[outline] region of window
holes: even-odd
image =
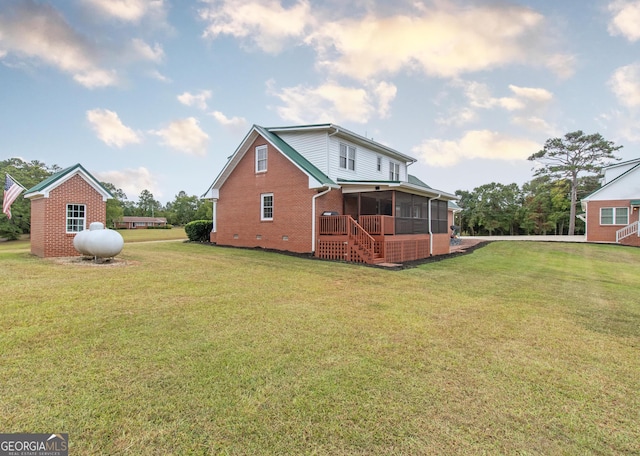
[[[266,194],[261,194],[261,220],[273,220],[273,206],[274,200],[273,193]]]
[[[267,172],[267,147],[268,146],[264,145],[256,147],[255,152],[256,168],[256,172]]]
[[[340,168],[351,170],[355,170],[355,154],[356,150],[355,147],[340,143]]]
[[[626,225],[629,223],[628,208],[626,207],[619,207],[615,208],[600,208],[600,225]]]
[[[378,156],[377,157],[377,171],[380,172],[381,172],[382,168],[382,157]]]
[[[84,204],[67,204],[66,215],[66,233],[73,233],[83,231],[85,228],[85,214],[86,208]]]
[[[389,173],[389,180],[394,181],[399,181],[399,165],[398,163],[390,162]]]

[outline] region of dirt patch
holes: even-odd
[[[93,257],[76,256],[72,257],[59,257],[47,259],[55,264],[68,266],[87,267],[95,267],[106,268],[130,266],[137,265],[138,261],[132,261],[119,258],[108,258],[110,259],[99,258],[95,261]]]

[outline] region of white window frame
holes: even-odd
[[[355,171],[356,155],[356,150],[355,146],[352,146],[345,143],[340,143],[339,148],[340,148],[339,155],[339,164],[340,168],[352,171]]]
[[[80,232],[86,229],[86,204],[79,204],[69,203],[65,205],[66,212],[65,223],[66,229],[66,233],[72,234]]]
[[[263,145],[255,147],[255,173],[262,173],[267,171],[268,163],[268,150],[267,145]],[[264,153],[263,157],[260,153]]]
[[[378,172],[382,172],[382,158],[381,156],[377,156],[377,170]]]
[[[273,221],[274,201],[274,193],[262,193],[260,199],[261,203],[260,204],[260,221]],[[265,209],[270,209],[271,213],[271,217],[265,215]],[[270,205],[265,204],[267,198],[270,198]]]
[[[625,226],[629,224],[629,207],[601,207],[600,210],[600,225],[607,226],[612,226],[616,225]],[[603,210],[611,210],[611,223],[603,223]],[[618,218],[622,216],[622,214],[618,214],[618,212],[625,212],[625,216],[626,222],[618,223]]]
[[[392,181],[399,181],[400,179],[400,167],[399,163],[390,161],[389,168],[389,180]]]

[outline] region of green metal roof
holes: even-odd
[[[25,192],[25,196],[31,193],[35,193],[43,191],[49,187],[54,184],[59,180],[78,169],[79,169],[91,178],[97,186],[98,185],[109,197],[113,198],[113,195],[80,164],[78,164],[71,166],[60,171],[50,176],[36,185],[29,189]]]
[[[276,134],[261,126],[255,125],[255,129],[297,165],[321,184],[332,185],[336,186],[336,183],[327,176],[308,160],[282,139]]]
[[[431,187],[422,181],[418,178],[414,176],[409,174],[408,177],[408,183],[419,186],[424,187],[428,189],[432,189]]]
[[[632,206],[640,206],[640,199],[635,199],[637,200],[631,200],[630,203]]]

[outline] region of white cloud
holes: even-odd
[[[123,21],[136,23],[143,19],[145,16],[149,16],[156,20],[162,17],[166,14],[164,0],[85,0],[85,2],[101,13],[110,17]]]
[[[74,80],[88,88],[111,86],[117,84],[117,76],[115,71],[101,68],[96,59],[98,54],[97,50],[91,46],[87,40],[72,29],[61,14],[51,6],[29,2],[16,4],[9,10],[9,14],[0,17],[0,28],[4,33],[0,34],[0,46],[6,54],[10,54],[23,61],[43,62],[73,76]]]
[[[608,26],[608,30],[611,35],[622,35],[629,41],[634,42],[640,39],[640,1],[617,0],[610,3],[608,8],[613,16]]]
[[[116,112],[104,109],[94,109],[86,112],[87,118],[100,140],[110,146],[121,148],[129,144],[141,143],[141,135],[136,132],[122,123]]]
[[[148,73],[149,77],[150,77],[159,81],[163,82],[168,83],[172,82],[172,80],[161,73],[157,70],[153,70]]]
[[[382,118],[386,118],[389,114],[390,106],[392,101],[394,100],[397,93],[397,87],[393,84],[382,81],[375,86],[372,91],[375,96],[377,100],[377,109],[378,115]]]
[[[512,123],[523,127],[531,131],[543,133],[549,136],[556,137],[563,135],[559,130],[559,129],[549,123],[545,119],[535,116],[517,116],[513,118]]]
[[[279,89],[275,89],[273,81],[268,81],[268,90],[270,94],[280,99],[283,105],[277,107],[276,111],[282,119],[297,123],[332,122],[339,122],[346,121],[364,123],[377,113],[381,117],[387,117],[391,101],[395,96],[397,89],[393,84],[384,82],[372,83],[367,87],[346,87],[331,81],[316,87],[312,87],[304,85]]]
[[[419,145],[412,148],[412,152],[418,155],[421,160],[432,166],[443,167],[450,167],[464,160],[475,159],[510,160],[524,160],[542,147],[537,143],[526,139],[514,137],[494,131],[484,130],[467,131],[458,141],[433,139],[424,141]]]
[[[224,127],[229,128],[233,130],[243,130],[246,128],[247,122],[244,117],[235,117],[229,118],[219,111],[214,111],[210,113],[218,123]]]
[[[166,128],[156,131],[152,130],[150,133],[157,135],[162,139],[161,144],[183,153],[194,155],[202,156],[206,155],[209,137],[200,127],[197,119],[191,117],[171,122]]]
[[[640,63],[636,63],[618,68],[613,74],[609,81],[609,85],[621,104],[630,107],[640,107]]]
[[[94,172],[92,173],[99,181],[104,182],[112,183],[115,187],[123,190],[130,201],[136,201],[141,192],[146,189],[152,193],[156,199],[162,196],[158,182],[146,167],[140,167],[136,169],[127,168],[129,169],[107,171],[103,172]]]
[[[177,97],[178,101],[183,104],[187,106],[191,106],[196,107],[202,110],[207,110],[207,100],[211,98],[211,91],[207,90],[203,90],[196,94],[192,94],[188,92],[185,92]]]
[[[387,17],[378,17],[371,14],[363,18],[350,18],[322,24],[305,41],[314,46],[320,57],[319,65],[331,71],[365,80],[380,74],[392,74],[404,69],[418,69],[429,75],[444,77],[454,77],[465,73],[485,70],[513,63],[524,64],[539,62],[564,76],[571,72],[569,57],[557,55],[549,52],[550,33],[542,15],[528,8],[514,5],[474,6],[456,7],[448,3],[441,2],[429,9],[423,6],[415,15],[399,15]]]
[[[132,46],[134,53],[142,59],[151,61],[156,63],[160,62],[164,59],[165,55],[162,46],[158,43],[154,43],[153,47],[152,47],[141,39],[135,38],[132,41]]]
[[[283,7],[279,0],[201,0],[207,4],[199,10],[200,18],[208,23],[203,35],[204,37],[214,39],[221,35],[226,35],[249,41],[262,50],[269,53],[276,53],[281,51],[284,45],[289,39],[302,36],[306,27],[312,20],[309,2],[305,0],[296,1],[290,8]]]
[[[556,27],[548,22],[543,15],[525,6],[502,4],[458,6],[449,1],[435,1],[427,6],[415,1],[410,11],[396,13],[405,5],[401,3],[392,8],[386,8],[368,1],[350,3],[350,14],[345,14],[341,4],[311,2],[307,0],[200,0],[204,5],[199,11],[200,18],[207,23],[203,36],[212,39],[222,36],[230,36],[268,53],[280,53],[286,44],[311,46],[317,53],[317,67],[328,71],[331,76],[344,75],[363,81],[377,79],[403,71],[420,71],[432,76],[452,78],[465,73],[483,71],[511,64],[545,66],[564,79],[574,73],[575,57],[554,51]],[[363,16],[359,15],[359,11],[369,11]]]
[[[513,96],[501,97],[494,97],[486,84],[473,81],[456,80],[452,85],[456,87],[461,87],[468,101],[469,105],[455,111],[447,117],[437,119],[438,124],[460,126],[478,119],[477,110],[482,109],[490,109],[501,108],[512,113],[519,113],[511,118],[511,122],[534,131],[542,131],[547,132],[554,131],[553,127],[540,117],[546,111],[549,104],[553,101],[554,97],[552,93],[545,89],[539,88],[522,87],[514,85],[508,86]]]
[[[476,121],[478,118],[477,111],[469,107],[464,107],[464,108],[457,110],[452,114],[447,117],[440,117],[435,120],[437,124],[448,126],[460,126]]]

